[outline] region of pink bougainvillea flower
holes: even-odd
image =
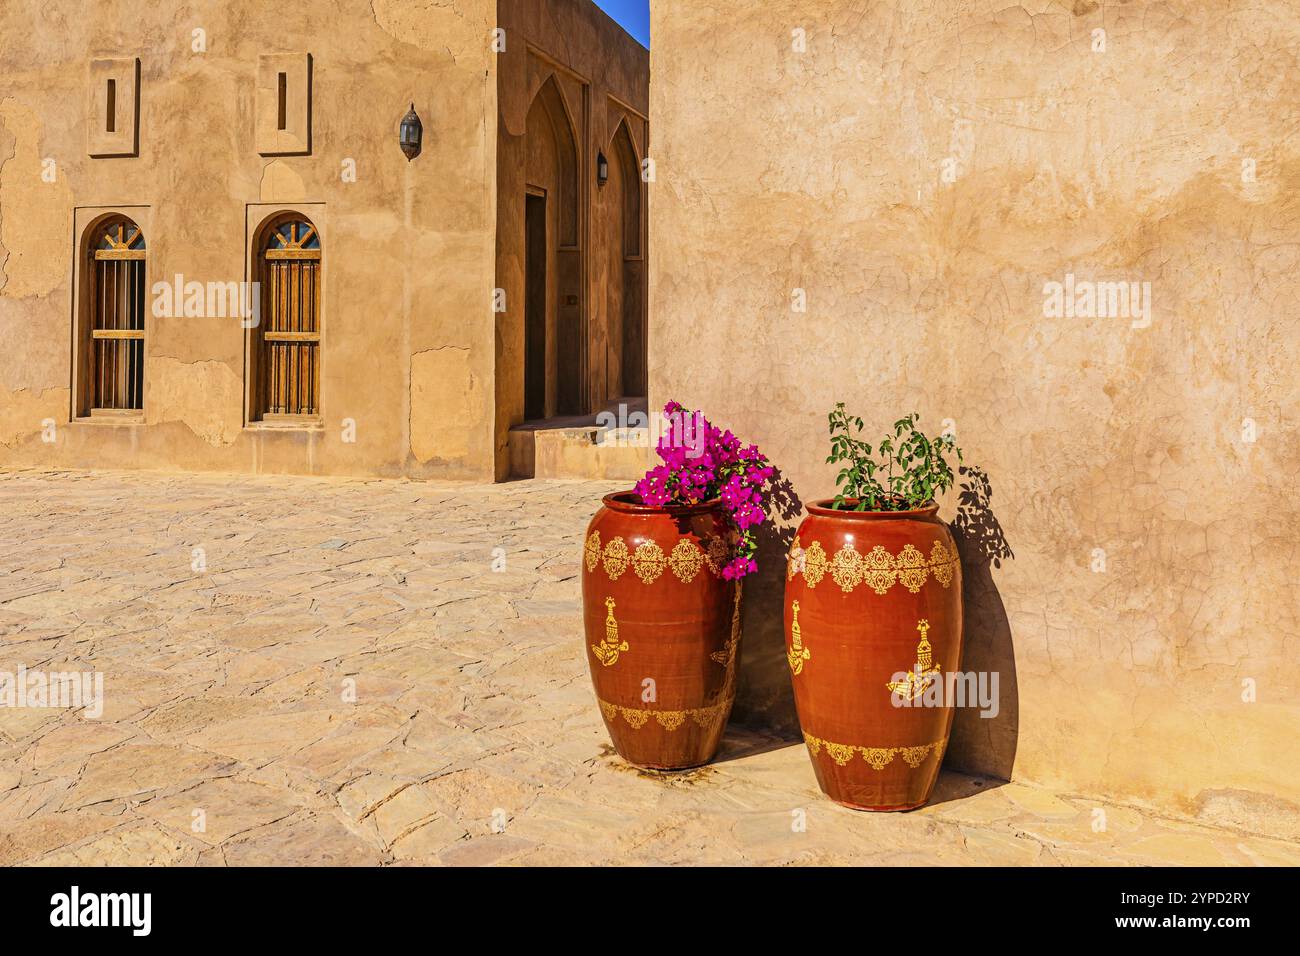
[[[634,488],[644,503],[653,507],[689,504],[721,499],[725,515],[737,534],[737,545],[721,573],[727,580],[737,580],[757,571],[757,543],[755,529],[766,520],[765,505],[776,471],[754,444],[744,446],[732,432],[719,430],[697,410],[690,411],[674,400],[664,405],[664,416],[667,422],[655,449],[662,463],[651,468]]]

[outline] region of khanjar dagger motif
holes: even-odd
[[[921,638],[917,646],[917,659],[913,670],[908,672],[904,680],[888,682],[886,686],[891,692],[909,701],[915,700],[922,695],[937,678],[940,672],[940,666],[932,664],[932,648],[928,640],[927,633],[930,626],[927,619],[918,620],[917,630],[921,633]]]
[[[791,628],[792,640],[792,646],[787,653],[787,658],[793,675],[798,676],[801,672],[805,662],[811,658],[811,651],[803,646],[801,628],[798,619],[800,606],[797,600],[792,603],[793,621]]]
[[[612,597],[607,597],[605,602],[608,612],[605,624],[605,638],[600,644],[592,645],[592,651],[601,664],[607,667],[613,665],[618,661],[620,653],[629,651],[629,644],[625,641],[620,641],[618,624],[614,616],[615,602]]]
[[[714,662],[728,667],[734,662],[741,631],[741,598],[743,586],[743,582],[737,581],[734,589],[733,612],[730,636],[722,650],[711,653],[710,657]],[[729,671],[728,680],[732,676]]]

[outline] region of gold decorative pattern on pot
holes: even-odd
[[[711,572],[716,576],[720,576],[724,567],[729,561],[731,556],[729,547],[725,539],[719,535],[709,539],[705,553],[705,561]]]
[[[896,694],[905,700],[912,701],[920,697],[939,676],[941,667],[932,663],[932,648],[927,636],[929,625],[927,620],[922,619],[918,622],[917,629],[922,635],[917,647],[917,656],[914,669],[907,672],[905,680],[889,681],[886,685],[891,694]]]
[[[586,541],[584,548],[584,553],[585,561],[588,572],[594,572],[596,567],[600,560],[601,554],[601,550],[600,535],[599,531],[593,531]]]
[[[732,706],[733,698],[728,697],[708,707],[679,710],[652,710],[626,707],[598,699],[601,710],[606,719],[611,721],[620,716],[634,729],[640,729],[653,718],[658,725],[671,732],[683,726],[688,719],[702,729],[707,729],[726,714]]]
[[[931,551],[930,567],[935,577],[944,588],[948,587],[952,581],[956,562],[959,558],[955,550],[950,553],[940,541],[936,540]]]
[[[632,558],[632,565],[635,572],[644,584],[652,584],[662,573],[667,563],[664,553],[658,544],[652,540],[645,540],[635,551]]]
[[[881,596],[899,582],[912,593],[917,593],[931,575],[945,589],[952,584],[959,558],[955,548],[948,548],[940,539],[934,542],[928,560],[919,549],[908,543],[896,557],[879,544],[865,554],[858,552],[852,542],[846,542],[830,561],[820,543],[815,541],[804,548],[797,536],[788,557],[787,581],[801,574],[809,588],[815,588],[829,572],[835,583],[847,594],[863,583]]]
[[[928,754],[932,747],[938,747],[938,743],[918,746],[899,748],[898,751],[901,755],[904,761],[910,766],[914,768],[918,767]]]
[[[668,559],[668,563],[675,577],[685,584],[689,584],[699,572],[705,563],[705,553],[689,538],[682,537],[674,547]]]
[[[802,671],[805,662],[811,658],[811,650],[803,646],[801,629],[798,619],[800,607],[798,600],[792,602],[793,622],[791,628],[792,646],[787,652],[787,658],[793,675],[798,676]]]
[[[881,546],[877,545],[873,547],[864,563],[866,568],[862,580],[878,594],[885,594],[896,581],[898,575],[893,557]]]
[[[895,751],[891,748],[859,748],[868,764],[877,770],[881,770],[890,763]],[[836,761],[842,764],[847,761]],[[828,749],[833,745],[828,745]],[[851,752],[853,748],[849,748]]]
[[[614,615],[614,611],[616,604],[612,597],[608,597],[605,602],[608,612],[605,624],[606,636],[600,644],[592,645],[592,650],[598,661],[605,667],[613,666],[619,659],[620,654],[629,650],[629,644],[625,641],[620,641],[618,625]]]
[[[912,593],[917,593],[926,580],[928,568],[926,558],[912,544],[907,543],[897,557],[898,571],[898,580]]]
[[[828,565],[824,550],[816,540],[806,549],[801,547],[799,538],[796,536],[790,555],[787,578],[791,579],[797,574],[802,573],[810,588],[815,588],[825,575]]]
[[[719,538],[710,539],[707,552],[689,536],[680,538],[667,556],[663,549],[655,540],[645,540],[632,553],[622,537],[611,538],[602,549],[599,532],[590,535],[584,545],[584,556],[587,570],[594,573],[601,564],[610,580],[617,580],[631,567],[644,584],[653,584],[667,567],[679,581],[688,585],[706,565],[715,576],[719,576],[729,557],[729,552],[725,541]]]
[[[611,581],[617,580],[627,569],[629,562],[629,554],[626,544],[622,538],[612,538],[606,545],[603,554],[603,566]]]
[[[941,754],[945,741],[940,741],[915,746],[899,747],[865,747],[849,744],[834,743],[804,732],[804,739],[813,757],[818,756],[823,748],[838,766],[847,766],[859,753],[869,766],[878,771],[882,770],[899,756],[912,768],[918,767],[932,753]]]
[[[840,744],[828,742],[823,742],[829,755],[834,759],[836,763],[842,766],[847,764],[848,760],[852,758],[856,748],[850,745]]]
[[[666,729],[670,731],[676,730],[684,722],[686,715],[684,711],[663,711],[654,713],[656,720]]]
[[[808,567],[805,573],[805,578],[811,588],[824,578],[828,564],[824,550],[819,542],[814,541],[808,550]]]
[[[832,578],[846,593],[850,592],[863,575],[863,558],[849,541],[838,551],[831,563]]]

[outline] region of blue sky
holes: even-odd
[[[607,13],[644,46],[649,47],[649,0],[595,0],[596,4]]]

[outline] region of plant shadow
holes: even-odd
[[[732,723],[747,731],[760,732],[767,741],[760,750],[743,748],[735,753],[724,747],[724,760],[802,743],[786,656],[784,629],[785,558],[793,541],[804,507],[790,482],[777,467],[769,495],[769,519],[757,528],[759,571],[745,579],[739,683]]]

